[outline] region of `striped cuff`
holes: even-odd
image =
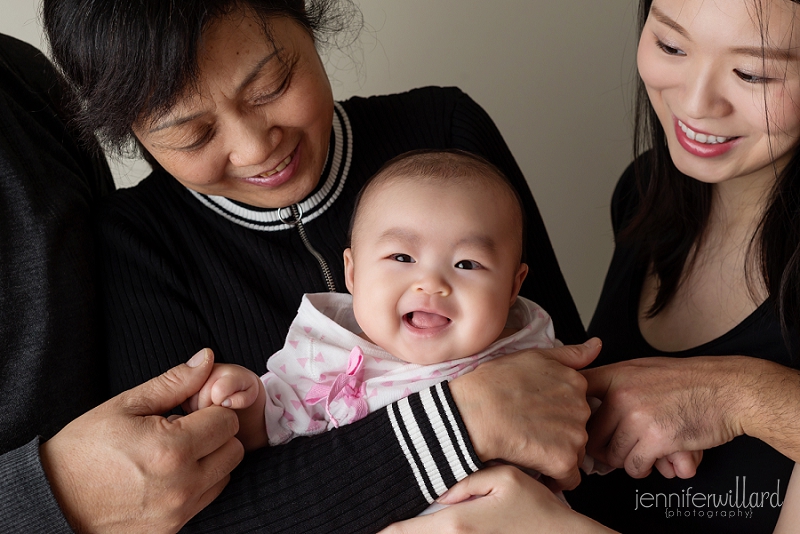
[[[429,504],[460,480],[483,467],[473,449],[446,382],[442,382],[428,389],[400,400],[386,408],[396,437],[423,494]]]

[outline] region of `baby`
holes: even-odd
[[[346,285],[351,294],[306,294],[289,331],[284,348],[268,359],[268,372],[261,379],[244,368],[219,363],[200,392],[187,403],[190,410],[214,404],[239,409],[241,440],[247,450],[283,443],[297,436],[314,434],[353,422],[378,409],[438,383],[462,375],[491,358],[529,348],[548,348],[557,344],[549,316],[538,305],[517,295],[529,269],[522,261],[524,218],[518,194],[498,169],[481,158],[461,151],[411,152],[388,162],[365,186],[357,200],[351,227],[351,246],[344,251]]]

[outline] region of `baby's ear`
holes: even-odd
[[[509,307],[513,306],[519,292],[522,284],[528,274],[529,268],[526,263],[521,263],[517,272],[515,275],[510,300]]]
[[[343,253],[345,276],[345,282],[348,290],[352,295],[354,286],[354,265],[352,249],[350,248],[346,248]]]

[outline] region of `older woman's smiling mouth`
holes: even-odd
[[[283,160],[274,168],[270,170],[254,176],[242,178],[241,180],[258,186],[275,188],[289,181],[295,176],[300,160],[300,144],[297,148]]]
[[[274,169],[258,175],[258,177],[269,177],[285,169],[289,165],[292,160],[293,153],[286,157],[287,158],[280,162]]]

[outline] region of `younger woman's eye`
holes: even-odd
[[[397,254],[393,254],[389,257],[397,262],[406,263],[415,263],[415,261],[410,255],[406,254],[399,253]]]
[[[454,265],[458,269],[471,270],[480,269],[482,268],[481,264],[475,261],[471,260],[461,260]]]
[[[656,46],[660,49],[666,54],[672,56],[684,56],[685,52],[677,48],[670,46],[666,44],[660,40],[656,40]]]
[[[764,83],[770,80],[770,78],[765,77],[746,73],[738,70],[734,70],[735,74],[742,80],[748,83],[755,84]]]

